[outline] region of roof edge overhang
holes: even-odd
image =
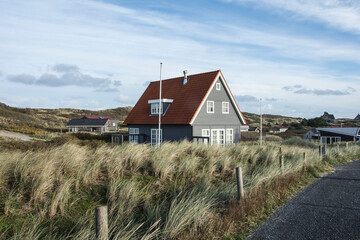
[[[316,128],[317,131],[321,132],[325,132],[335,134],[343,135],[353,137],[360,137],[360,126],[359,129],[358,127],[355,135],[352,134],[342,133],[331,131],[332,128],[326,129],[328,128]]]
[[[159,103],[160,101],[160,99],[155,99],[151,100],[148,100],[148,104]],[[175,100],[171,99],[163,99],[162,97],[161,102],[164,103],[171,103]]]

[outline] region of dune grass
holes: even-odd
[[[354,160],[360,158],[360,147],[352,144],[346,149],[343,145],[339,152],[337,147],[328,148],[327,163],[321,162],[316,148],[307,145],[285,144],[274,142],[268,142],[262,146],[252,143],[223,147],[198,145],[185,141],[178,143],[164,143],[161,148],[153,148],[147,145],[134,145],[112,146],[107,144],[91,145],[81,145],[74,140],[61,145],[54,145],[46,149],[6,151],[0,152],[0,239],[94,239],[94,207],[105,203],[109,209],[109,227],[111,239],[214,239],[235,236],[243,236],[265,216],[264,212],[270,213],[291,187],[297,184],[305,175],[315,175],[326,169],[330,169],[331,164]],[[243,168],[246,196],[240,204],[235,199],[236,193],[235,170],[238,165]],[[280,172],[279,163],[280,146],[285,162],[284,174]],[[303,158],[304,151],[308,157],[304,166]]]

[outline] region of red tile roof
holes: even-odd
[[[195,116],[205,98],[213,83],[221,72],[222,71],[218,70],[216,71],[192,75],[188,75],[188,82],[186,85],[182,85],[184,77],[173,78],[162,81],[162,99],[174,99],[170,106],[165,115],[161,117],[161,124],[190,124]],[[147,100],[159,99],[159,80],[151,83],[150,84],[138,101],[124,122],[124,124],[158,124],[158,115],[150,116],[150,105]]]
[[[82,118],[89,119],[101,119],[116,120],[111,117],[109,116],[104,116],[90,115],[86,115]]]

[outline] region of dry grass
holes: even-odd
[[[320,166],[330,166],[319,162],[318,149],[270,142],[261,147],[255,144],[243,144],[226,147],[196,145],[186,141],[179,143],[165,143],[160,149],[142,145],[109,146],[109,145],[84,146],[71,142],[39,151],[4,151],[0,153],[0,238],[15,239],[94,239],[93,219],[95,206],[99,204],[107,204],[109,208],[109,224],[112,239],[214,239],[248,232],[257,222],[266,211],[270,211],[288,192],[288,188],[301,179],[304,174],[309,174]],[[337,153],[337,148],[330,149],[327,158],[328,162],[353,160],[360,157],[360,147],[352,146]],[[236,192],[234,169],[237,165],[243,167],[245,189],[247,194],[240,207],[234,199]],[[282,176],[279,166],[279,150],[280,146],[285,160],[285,171]],[[304,171],[303,152],[307,153],[306,171]]]

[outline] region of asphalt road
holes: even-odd
[[[325,176],[310,185],[270,216],[268,220],[265,222],[249,236],[248,240],[261,239],[340,239],[342,240],[360,239],[360,160],[336,167],[336,172]]]

